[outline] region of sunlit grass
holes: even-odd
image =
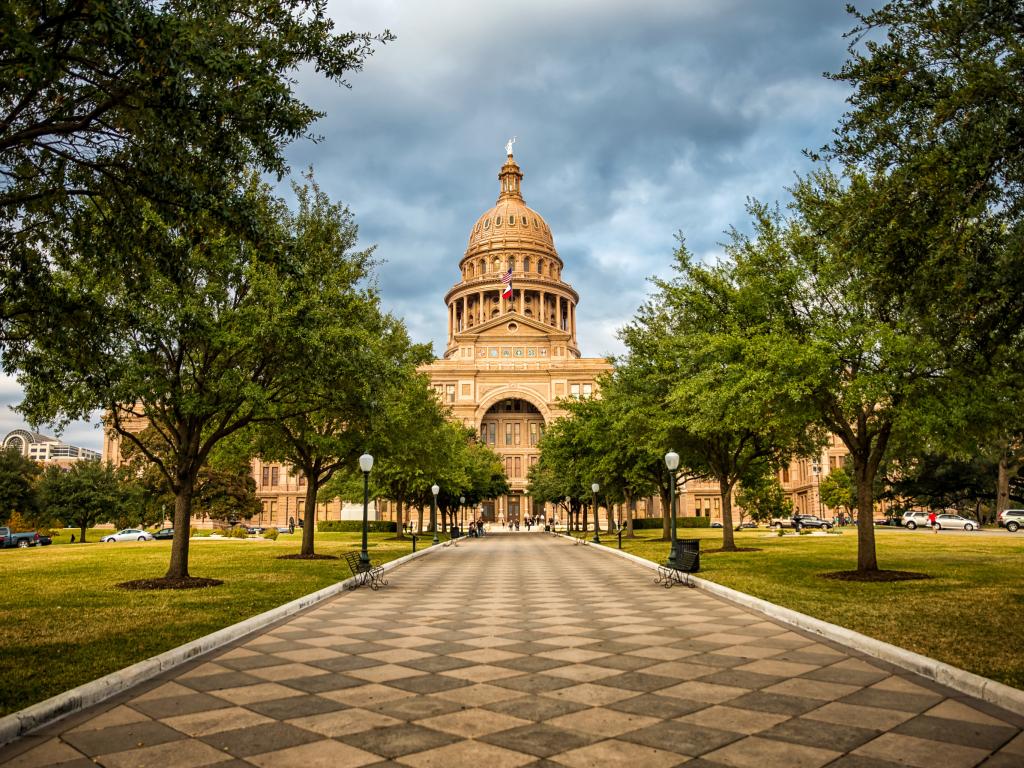
[[[778,537],[761,529],[736,532],[737,546],[761,548],[759,552],[707,553],[720,546],[722,531],[680,531],[680,538],[701,538],[701,577],[1019,688],[1024,684],[1024,536],[942,535],[875,529],[880,568],[925,573],[932,577],[926,580],[883,583],[846,582],[820,578],[819,574],[856,568],[856,531],[848,528],[843,535]],[[667,559],[669,544],[660,540],[660,531],[638,531],[636,540],[623,539],[624,550],[658,563]],[[615,536],[602,535],[603,544],[616,547]]]
[[[0,714],[8,713],[350,577],[344,560],[278,560],[278,555],[298,553],[302,532],[282,536],[275,542],[260,540],[192,540],[190,548],[191,575],[224,580],[223,586],[200,590],[126,591],[115,587],[119,582],[164,576],[169,562],[171,541],[98,543],[102,531],[89,531],[92,543],[0,551],[0,569],[3,599],[0,624]],[[398,541],[393,534],[369,534],[368,549],[373,560],[389,561],[411,552],[411,540]],[[359,533],[317,533],[316,552],[335,555],[361,547]],[[430,543],[420,538],[420,548]],[[69,541],[69,531],[61,539]]]

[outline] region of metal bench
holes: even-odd
[[[363,562],[360,558],[360,552],[347,552],[343,556],[355,580],[348,589],[353,590],[362,585],[369,585],[372,590],[376,590],[388,584],[387,580],[383,578],[383,569],[380,561]]]
[[[692,573],[699,562],[699,552],[685,551],[678,554],[674,565],[658,565],[658,575],[655,579],[655,583],[670,589],[673,584],[680,584],[692,588],[697,587],[692,578]]]

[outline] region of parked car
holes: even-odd
[[[39,542],[40,536],[35,532],[23,532],[15,533],[8,527],[0,527],[0,548],[26,548],[36,546]]]
[[[832,522],[825,520],[813,515],[804,515],[798,514],[788,518],[777,518],[772,521],[771,528],[778,529],[785,527],[791,527],[796,528],[798,524],[800,528],[830,530],[833,526]]]
[[[49,535],[41,534],[37,534],[37,546],[46,546],[52,544],[52,539]]]
[[[712,528],[723,528],[723,524],[721,522],[715,521],[710,524],[711,529]]]
[[[116,533],[105,536],[101,538],[101,542],[138,541],[147,541],[154,540],[154,535],[140,529],[124,529]]]
[[[759,527],[757,523],[750,521],[742,522],[738,527],[738,529],[755,529]]]
[[[246,529],[247,534],[254,535],[259,535],[263,533],[265,529],[260,526],[247,526]]]
[[[906,511],[902,517],[902,523],[908,530],[914,530],[920,526],[929,527],[929,512],[921,511]]]
[[[977,522],[961,516],[957,514],[946,513],[937,515],[935,526],[940,529],[958,529],[968,531],[974,530],[979,527]]]
[[[1024,509],[1013,509],[1000,512],[998,519],[998,526],[1006,528],[1009,532],[1014,533],[1024,527]]]
[[[872,521],[875,526],[894,526],[899,524],[892,518],[885,517],[887,518],[877,518]]]
[[[153,538],[157,540],[162,540],[173,539],[174,533],[174,528],[172,527],[170,528],[165,528],[161,529],[154,534],[153,533]]]

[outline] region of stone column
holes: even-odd
[[[478,309],[479,323],[483,323],[485,321],[484,312],[484,291],[478,291]]]
[[[541,323],[546,323],[546,293],[542,289],[539,293],[540,301],[539,310],[539,314],[538,318]]]

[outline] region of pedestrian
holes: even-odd
[[[937,522],[937,516],[935,512],[931,511],[928,516],[929,525],[932,527],[933,532],[938,533],[939,529]]]
[[[74,534],[72,532],[70,539],[70,543],[75,543],[76,539]]]

